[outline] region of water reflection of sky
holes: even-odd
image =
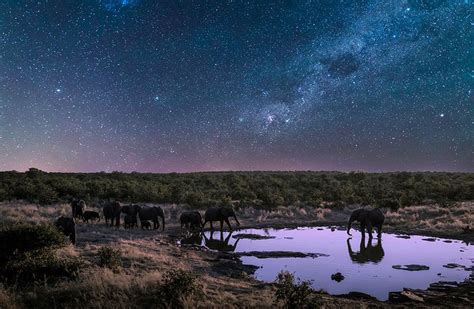
[[[427,237],[413,236],[409,239],[398,238],[393,234],[383,234],[381,243],[377,244],[377,238],[372,239],[372,246],[367,246],[368,238],[366,238],[361,250],[361,238],[359,233],[354,232],[349,244],[352,250],[350,255],[346,232],[337,230],[333,232],[329,229],[305,228],[301,229],[266,230],[258,229],[251,229],[234,232],[232,236],[243,233],[276,236],[276,238],[261,240],[242,239],[236,244],[237,240],[226,233],[214,232],[212,245],[221,243],[222,247],[236,252],[257,251],[294,251],[310,253],[326,253],[330,257],[306,258],[275,258],[261,259],[249,256],[242,257],[243,263],[263,266],[254,273],[258,279],[266,281],[274,281],[278,272],[282,270],[293,272],[300,278],[304,280],[313,280],[313,288],[318,289],[323,289],[332,294],[341,294],[353,291],[366,293],[383,300],[388,299],[388,291],[401,291],[403,287],[426,289],[430,283],[441,281],[462,281],[469,276],[469,272],[459,268],[449,269],[442,266],[446,264],[453,263],[471,267],[474,254],[472,246],[456,240],[450,243],[443,242],[441,238],[433,242],[422,240]],[[430,266],[429,270],[412,272],[408,271],[393,269],[392,265],[407,265],[417,264]],[[345,277],[344,281],[338,283],[330,278],[335,272],[341,272]],[[206,232],[206,240],[210,239],[210,233]]]

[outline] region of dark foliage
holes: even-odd
[[[50,282],[54,282],[62,278],[74,278],[83,264],[77,259],[62,257],[58,257],[55,249],[65,246],[65,239],[63,234],[57,230],[54,226],[47,224],[36,225],[28,223],[15,223],[3,225],[0,229],[0,278],[2,282],[8,285],[23,286],[40,281],[43,283]]]
[[[370,204],[393,208],[430,202],[441,203],[448,206],[450,202],[474,199],[474,173],[412,172],[376,173],[308,172],[227,172],[176,174],[121,173],[117,172],[107,173],[74,174],[70,173],[48,173],[33,169],[25,173],[0,172],[0,200],[24,199],[32,202],[49,203],[60,201],[69,201],[72,197],[84,199],[88,202],[103,199],[137,202],[172,203],[186,203],[195,208],[204,208],[228,203],[232,200],[240,200],[240,207],[253,206],[261,208],[270,208],[281,205],[288,205],[297,203],[318,207],[323,205],[340,206],[347,204]]]
[[[42,249],[53,249],[61,247],[65,245],[65,239],[63,234],[56,229],[53,225],[45,224],[36,225],[29,223],[16,223],[12,224],[6,224],[0,227],[0,263],[5,263],[10,260],[14,260],[23,258],[24,254]]]
[[[22,258],[9,261],[0,271],[3,281],[9,284],[13,284],[21,286],[36,282],[47,283],[54,283],[61,279],[72,279],[76,277],[82,267],[82,262],[76,258],[69,258],[59,257],[54,250],[46,249],[26,253]]]
[[[293,274],[286,271],[282,271],[277,275],[276,285],[277,289],[275,293],[276,303],[282,303],[284,308],[313,308],[320,307],[317,304],[317,300],[314,292],[309,281],[304,281],[296,282]]]
[[[193,275],[181,269],[177,269],[166,272],[163,277],[163,283],[161,289],[162,298],[165,303],[166,307],[174,308],[178,308],[183,307],[183,303],[186,297],[193,296],[197,296],[201,294],[199,285],[196,282],[196,277]]]
[[[122,262],[121,258],[122,258],[120,250],[112,248],[113,247],[101,247],[98,251],[98,265],[102,267],[107,267],[111,269],[116,271],[122,266]]]

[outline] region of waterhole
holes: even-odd
[[[400,291],[404,288],[427,289],[431,283],[442,281],[453,281],[460,282],[470,276],[474,260],[473,246],[458,240],[391,234],[384,233],[380,240],[375,237],[371,241],[367,238],[362,239],[360,233],[354,230],[350,238],[343,229],[312,227],[310,228],[284,229],[249,229],[230,232],[206,232],[181,240],[181,244],[193,244],[205,246],[213,250],[232,252],[240,255],[243,263],[258,266],[255,277],[260,280],[272,282],[280,271],[285,270],[293,273],[302,280],[310,280],[314,289],[322,289],[331,294],[345,294],[351,292],[361,292],[383,300],[388,299],[388,293],[392,291]]]

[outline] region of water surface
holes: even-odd
[[[295,229],[249,229],[236,231],[232,233],[215,231],[214,233],[207,232],[182,241],[182,243],[191,243],[204,245],[211,249],[230,252],[271,251],[288,251],[324,254],[315,258],[308,257],[298,258],[287,257],[271,258],[259,258],[252,256],[241,256],[243,263],[259,266],[255,274],[255,278],[269,282],[274,281],[278,273],[282,270],[290,271],[303,280],[311,280],[313,288],[325,290],[332,294],[344,294],[352,291],[365,293],[386,301],[389,291],[401,291],[404,287],[424,289],[428,288],[430,283],[441,281],[462,281],[469,276],[470,271],[459,267],[447,268],[442,265],[456,264],[472,268],[474,255],[473,247],[461,241],[419,236],[404,236],[384,233],[381,240],[375,238],[370,242],[367,236],[363,241],[359,232],[353,230],[353,238],[349,237],[344,230],[325,228],[300,228]],[[413,271],[395,269],[391,266],[410,264],[427,265],[429,270]],[[239,234],[254,234],[275,237],[266,239],[237,238]],[[340,283],[331,279],[331,275],[337,272],[342,273],[345,278]]]

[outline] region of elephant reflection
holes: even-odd
[[[180,243],[183,245],[195,245],[200,246],[202,242],[202,234],[200,233],[192,233],[187,237],[180,240]]]
[[[384,252],[380,238],[379,237],[375,246],[372,245],[372,239],[368,239],[367,245],[365,245],[365,238],[361,238],[359,252],[353,252],[350,242],[350,237],[347,240],[347,246],[350,257],[353,262],[360,263],[365,263],[372,262],[377,263],[382,260],[384,256]]]
[[[239,241],[239,239],[237,239],[233,245],[228,243],[229,242],[231,238],[232,232],[229,232],[229,233],[225,239],[224,240],[224,235],[222,231],[220,233],[220,240],[214,239],[213,236],[214,232],[212,231],[210,232],[210,236],[208,239],[205,234],[203,234],[206,247],[211,248],[209,249],[216,250],[226,252],[234,252],[236,248]]]

